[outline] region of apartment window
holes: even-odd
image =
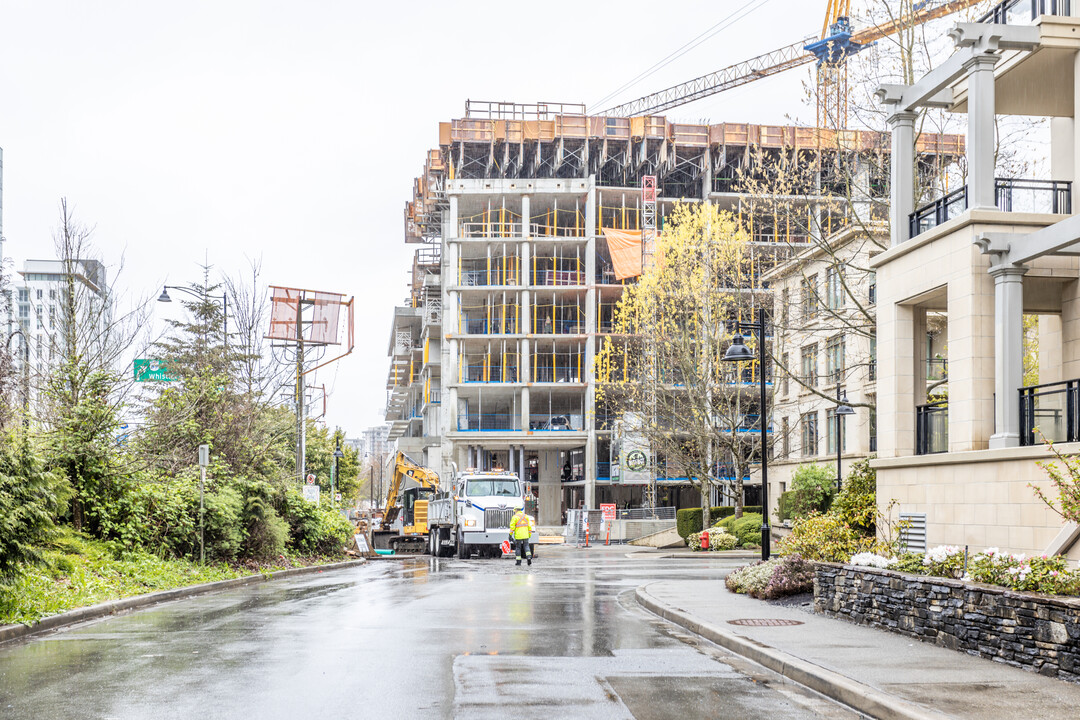
[[[817,316],[819,307],[818,302],[818,295],[816,286],[818,277],[814,274],[806,277],[801,282],[801,295],[802,315],[804,320],[808,320]]]
[[[781,291],[780,306],[780,329],[784,330],[788,328],[790,293],[788,288],[784,287]]]
[[[779,483],[780,493],[782,494],[787,491],[786,490],[786,482],[782,481]]]
[[[826,300],[828,308],[835,310],[842,308],[844,304],[843,297],[843,288],[841,280],[840,266],[836,265],[827,269],[826,274]]]
[[[869,277],[868,298],[869,304],[874,305],[876,304],[876,295],[877,291],[876,276],[876,271],[871,271]]]
[[[801,372],[800,377],[802,384],[810,386],[815,386],[817,382],[817,343],[803,347],[801,350]]]
[[[36,299],[40,300],[43,299],[43,290],[41,289],[37,289],[36,292]]]
[[[818,455],[817,412],[804,413],[801,417],[801,454],[805,457],[814,456]]]
[[[781,361],[783,366],[782,371],[782,394],[786,396],[789,392],[789,377],[790,373],[789,354],[783,352]]]
[[[55,328],[55,322],[56,310],[55,306],[50,306],[49,311],[49,326],[50,330]]]
[[[826,410],[826,437],[827,453],[831,455],[837,453],[837,421],[836,408]],[[846,448],[846,424],[841,417],[839,434],[840,452],[843,452]]]
[[[876,365],[877,361],[876,346],[876,337],[871,337],[869,340],[870,351],[869,355],[868,372],[868,379],[875,382],[877,374],[877,369]]]
[[[24,303],[29,302],[29,289],[25,288],[20,288],[18,292],[18,297],[20,302]]]
[[[869,410],[869,448],[870,452],[877,452],[877,430],[876,409],[872,406]]]
[[[49,292],[49,299],[51,300],[55,300],[56,298],[56,290],[54,289],[50,289]]]
[[[826,372],[827,382],[831,384],[836,384],[841,382],[844,368],[844,357],[845,343],[843,334],[839,334],[827,340],[826,345]]]
[[[782,457],[785,458],[790,456],[790,426],[788,417],[781,418],[781,431],[782,435],[781,439]]]
[[[30,312],[30,308],[28,304],[20,304],[19,309],[19,317],[25,319],[29,318]]]

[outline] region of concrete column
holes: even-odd
[[[992,267],[990,271],[994,281],[995,337],[995,387],[994,406],[996,431],[990,438],[990,447],[995,448],[1020,446],[1019,401],[1018,390],[1023,384],[1023,277],[1028,268],[1008,265]]]
[[[918,115],[914,112],[898,111],[888,117],[887,122],[891,135],[891,157],[890,162],[891,184],[891,202],[890,219],[891,223],[890,244],[896,246],[909,239],[909,216],[914,210],[914,166],[915,160],[914,123]]]
[[[1062,291],[1061,336],[1061,380],[1080,378],[1080,281],[1072,280],[1064,285]]]
[[[1051,179],[1061,181],[1072,181],[1074,177],[1074,171],[1076,160],[1076,124],[1072,118],[1064,117],[1053,117],[1051,121]]]
[[[459,468],[463,467],[459,451],[455,453],[455,444],[447,438],[447,433],[457,432],[458,408],[458,341],[449,339],[452,332],[456,332],[458,316],[458,292],[447,289],[457,283],[459,243],[451,241],[458,236],[459,209],[459,199],[455,194],[448,197],[449,207],[444,216],[442,244],[442,326],[443,338],[440,344],[442,397],[441,412],[442,416],[441,429],[443,434],[442,453],[443,458],[442,477],[451,478],[453,473],[451,463],[456,463]]]
[[[540,450],[538,454],[538,480],[539,490],[538,494],[539,508],[538,526],[557,526],[561,524],[561,515],[562,491],[560,477],[559,450]]]
[[[996,114],[994,68],[999,58],[997,54],[977,54],[963,65],[968,74],[968,124],[967,147],[968,173],[968,208],[996,208],[995,185],[995,118]]]
[[[584,428],[587,433],[585,452],[585,485],[584,489],[585,501],[588,507],[596,507],[596,484],[597,444],[595,424],[595,374],[594,367],[596,352],[597,330],[596,247],[596,208],[597,200],[593,177],[590,177],[586,206],[585,231],[587,237],[586,250],[586,268],[585,331],[587,335],[584,370],[586,385],[584,403]]]
[[[877,382],[878,454],[882,458],[912,456],[915,450],[915,415],[917,379],[914,375],[914,307],[879,300],[877,322],[879,376]],[[881,268],[879,278],[888,275]]]
[[[530,428],[530,416],[531,412],[530,403],[530,389],[527,385],[521,388],[520,403],[520,416],[521,430],[527,432]],[[524,341],[524,346],[528,347],[528,341]]]
[[[995,325],[995,296],[994,281],[986,269],[986,261],[976,247],[972,246],[972,256],[968,260],[968,271],[951,279],[947,286],[948,333],[947,338],[949,383],[948,428],[950,453],[987,449],[994,430],[995,356],[996,332]]]

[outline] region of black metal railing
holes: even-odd
[[[959,215],[967,209],[967,187],[964,186],[919,208],[909,216],[909,237],[914,237]]]
[[[947,402],[936,402],[916,407],[916,455],[943,453],[948,451],[948,409]]]
[[[1072,183],[1068,181],[1041,180],[1012,178],[996,178],[995,183],[995,203],[998,209],[1007,212],[1021,212],[1071,214],[1071,195]]]
[[[1071,12],[1071,0],[1002,0],[981,17],[977,22],[993,24],[1026,24],[1034,20],[1041,15],[1048,15],[1069,16]]]
[[[995,204],[998,209],[1007,212],[1019,212],[1071,214],[1072,183],[1068,181],[1043,180],[1016,178],[995,178]],[[965,186],[922,206],[909,215],[909,237],[914,237],[963,213],[968,207],[967,187]]]
[[[1036,434],[1043,440],[1051,442],[1074,442],[1080,439],[1080,403],[1077,398],[1080,393],[1080,380],[1063,381],[1019,388],[1020,410],[1020,445],[1028,446],[1036,444]]]

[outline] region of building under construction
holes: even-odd
[[[641,504],[643,486],[612,481],[612,429],[617,421],[597,406],[593,359],[605,335],[613,330],[613,312],[624,287],[641,269],[625,267],[626,243],[642,248],[641,237],[663,230],[664,219],[678,201],[710,202],[737,215],[749,234],[748,263],[740,282],[771,312],[772,300],[759,278],[811,239],[845,223],[852,197],[886,210],[888,137],[880,133],[727,123],[707,125],[670,123],[663,117],[599,117],[586,115],[583,105],[468,102],[464,118],[439,124],[439,147],[430,151],[405,210],[405,242],[416,244],[408,302],[395,309],[389,349],[387,419],[400,449],[449,478],[453,467],[505,468],[533,484],[541,526],[560,525],[563,510],[607,502],[633,506]],[[659,478],[657,503],[682,507],[701,504],[699,495],[685,479]],[[783,214],[748,186],[769,181],[770,167],[791,169]],[[963,152],[959,136],[926,136],[918,149],[926,156],[955,156]],[[758,382],[754,374],[747,378],[748,391]]]

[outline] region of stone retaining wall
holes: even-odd
[[[844,618],[857,623],[883,628],[1045,675],[1080,683],[1080,599],[1019,592],[995,586],[831,563],[818,563],[814,587],[815,611]]]

